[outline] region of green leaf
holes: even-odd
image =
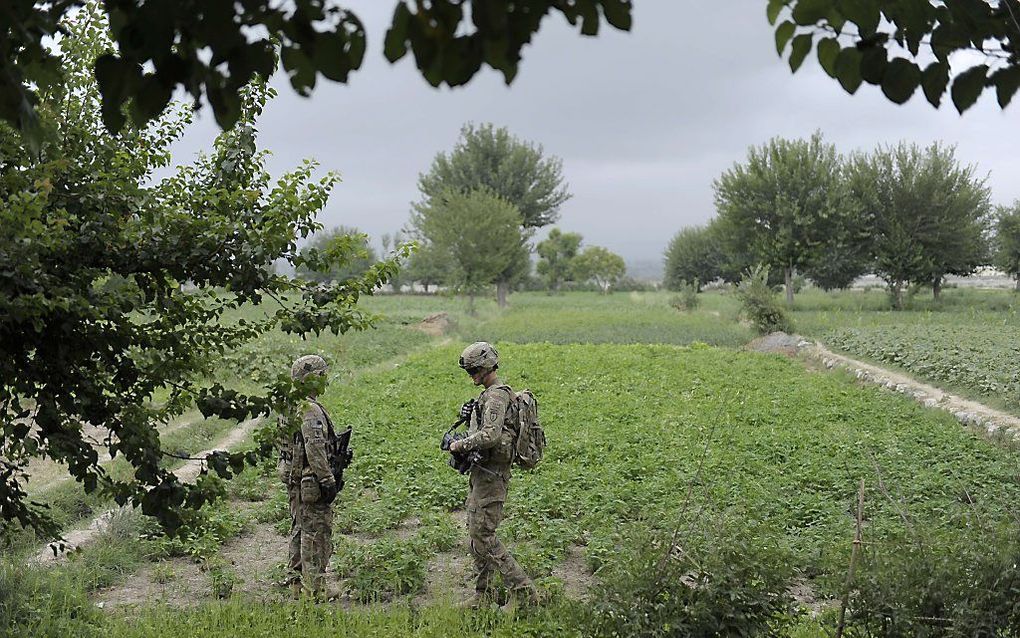
[[[862,81],[860,68],[862,55],[856,47],[849,47],[841,50],[836,59],[835,66],[836,78],[844,89],[851,94],[855,93]]]
[[[797,27],[793,22],[785,21],[776,28],[775,35],[775,40],[777,52],[781,57],[787,44],[793,36]]]
[[[766,10],[767,19],[771,25],[774,25],[777,19],[779,14],[787,4],[786,0],[769,0]]]
[[[833,0],[797,0],[792,11],[792,19],[798,24],[804,26],[813,25],[826,17],[826,16],[833,7]]]
[[[881,14],[877,0],[838,0],[838,9],[845,18],[857,25],[860,35],[866,37],[874,33],[877,28],[881,18]]]
[[[801,34],[793,39],[789,63],[792,72],[796,72],[799,68],[810,51],[812,43],[812,34]]]
[[[821,66],[830,77],[836,77],[836,60],[840,50],[839,44],[837,38],[825,38],[816,45],[818,61]]]
[[[949,73],[950,69],[948,64],[940,61],[935,61],[925,68],[921,75],[921,85],[927,100],[934,106],[938,108],[949,81]]]
[[[1011,66],[1000,69],[991,76],[990,80],[996,86],[997,99],[1001,108],[1005,108],[1010,102],[1013,96],[1020,87],[1020,66]]]
[[[882,90],[888,99],[897,104],[903,104],[913,95],[921,81],[921,73],[917,65],[903,58],[896,58],[889,62],[881,83]]]
[[[632,2],[625,0],[602,0],[603,12],[608,23],[615,28],[625,31],[629,31],[632,26]]]
[[[977,65],[956,76],[952,85],[951,94],[954,105],[961,114],[973,105],[979,97],[985,86],[986,74],[988,69],[987,65]]]
[[[871,84],[879,85],[882,81],[888,62],[887,58],[888,54],[887,50],[881,46],[873,46],[868,48],[861,50],[861,56],[860,73],[863,80]]]
[[[407,52],[407,43],[408,29],[413,15],[405,3],[399,2],[396,7],[390,28],[386,32],[384,44],[384,54],[388,61],[393,63],[402,58]]]

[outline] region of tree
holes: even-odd
[[[604,295],[609,293],[615,283],[626,275],[626,266],[623,258],[603,247],[597,246],[589,246],[574,259],[575,278],[580,281],[594,280]]]
[[[666,250],[664,284],[668,290],[678,291],[686,284],[695,283],[698,293],[702,284],[710,282],[721,277],[725,258],[722,239],[719,234],[719,226],[713,223],[703,226],[692,226],[681,229],[671,240]]]
[[[342,254],[350,256],[342,263],[332,262],[324,265],[325,270],[312,270],[310,266],[304,265],[297,270],[297,274],[306,279],[316,282],[340,281],[363,277],[378,260],[378,256],[369,243],[368,235],[362,233],[356,228],[340,225],[327,231],[316,233],[301,253],[303,257],[310,258],[312,251],[325,255]],[[310,263],[317,263],[316,259],[310,259]]]
[[[997,211],[994,260],[997,267],[1017,279],[1016,290],[1020,293],[1020,199],[1010,207],[1000,206]]]
[[[547,239],[537,244],[536,250],[540,257],[536,265],[536,269],[539,275],[543,277],[550,292],[558,291],[562,282],[569,279],[574,271],[573,262],[578,252],[583,237],[577,233],[563,233],[557,227],[550,231]]]
[[[129,126],[113,137],[103,128],[101,98],[90,71],[96,59],[111,51],[102,12],[92,4],[78,12],[60,43],[64,82],[39,87],[36,112],[49,133],[35,154],[26,150],[17,131],[0,123],[0,366],[0,516],[56,538],[60,530],[44,510],[29,502],[23,487],[27,462],[36,456],[62,463],[87,492],[101,490],[121,504],[131,502],[172,530],[177,529],[188,512],[217,495],[215,485],[204,476],[194,485],[183,484],[161,464],[165,457],[157,428],[196,403],[204,415],[238,420],[275,411],[286,416],[304,390],[282,377],[253,397],[205,381],[222,353],[276,327],[299,336],[329,330],[339,333],[371,326],[372,317],[359,311],[355,303],[394,273],[396,260],[375,265],[363,278],[317,288],[272,272],[266,266],[279,258],[295,266],[323,267],[326,257],[299,256],[295,242],[320,228],[315,221],[338,177],[333,172],[315,179],[316,164],[310,161],[272,181],[264,167],[265,152],[257,149],[256,118],[274,92],[259,80],[241,90],[241,114],[235,128],[219,136],[211,152],[159,182],[152,171],[170,164],[169,146],[188,125],[191,110],[176,106],[146,127]],[[288,434],[274,423],[258,431],[255,450],[243,453],[217,452],[206,456],[208,470],[226,478],[273,451],[276,436]],[[124,480],[107,475],[80,426],[87,422],[108,430],[104,443],[111,455],[123,457],[135,470]],[[222,319],[225,312],[266,298],[279,300],[279,310],[268,318],[240,324]],[[339,252],[329,256],[338,263],[348,256]]]
[[[510,283],[525,274],[529,264],[526,246],[531,230],[556,222],[561,205],[570,198],[562,177],[562,162],[556,157],[545,158],[542,146],[535,146],[512,136],[506,128],[497,128],[490,124],[476,126],[469,124],[462,127],[460,139],[451,153],[438,153],[427,172],[419,176],[418,185],[422,200],[414,205],[415,210],[430,207],[435,198],[444,196],[450,190],[467,193],[480,189],[485,189],[516,207],[521,214],[523,231],[518,249],[519,253],[497,280],[497,296],[500,307],[504,307]]]
[[[228,129],[242,116],[240,90],[256,77],[269,78],[276,67],[276,51],[295,91],[307,97],[320,77],[345,84],[351,72],[361,67],[366,47],[366,30],[356,14],[328,0],[303,0],[296,3],[265,0],[203,0],[199,3],[162,0],[108,0],[102,4],[112,26],[115,44],[94,61],[94,74],[102,94],[102,117],[111,132],[121,132],[129,118],[138,127],[150,122],[167,109],[178,86],[187,90],[198,104],[208,101],[219,124]],[[561,14],[584,35],[596,36],[603,20],[614,28],[628,31],[632,23],[630,0],[535,0],[513,3],[472,2],[468,0],[439,0],[427,3],[399,0],[384,41],[384,54],[392,64],[411,51],[422,75],[432,86],[466,84],[484,64],[501,72],[508,85],[517,75],[522,49],[540,29],[543,19],[552,12]],[[5,3],[0,19],[0,119],[25,133],[25,139],[36,152],[43,138],[36,106],[42,91],[60,84],[66,72],[65,53],[47,44],[62,29],[61,22],[85,4],[85,0],[60,0],[45,3],[17,0]]]
[[[762,263],[783,271],[788,305],[793,303],[793,273],[824,258],[826,241],[843,233],[842,228],[855,222],[858,218],[847,195],[842,159],[833,145],[824,143],[820,133],[816,133],[808,140],[789,140],[774,138],[764,145],[750,148],[746,165],[736,164],[714,182],[716,204],[719,215],[720,230],[727,244],[726,253],[750,256],[750,263]]]
[[[874,271],[888,283],[895,309],[902,308],[902,290],[907,283],[931,284],[937,298],[945,274],[967,275],[987,260],[985,233],[989,208],[989,193],[982,179],[975,178],[973,166],[961,167],[956,160],[954,149],[937,143],[925,148],[902,143],[897,146],[880,148],[868,155],[858,154],[851,159],[850,182],[854,195],[871,221],[873,233]]]
[[[907,102],[920,86],[927,101],[937,108],[947,91],[960,114],[973,105],[986,87],[995,89],[999,105],[1005,109],[1020,86],[1020,6],[1013,0],[991,2],[972,0],[915,0],[907,3],[897,0],[768,0],[767,17],[774,26],[782,15],[787,17],[774,29],[777,50],[781,56],[789,45],[789,63],[793,73],[801,66],[814,44],[821,67],[849,93],[855,93],[863,81],[879,86],[886,97],[897,105]]]
[[[474,313],[474,297],[488,287],[494,284],[518,254],[521,243],[521,214],[515,206],[490,191],[481,189],[464,193],[452,190],[433,198],[428,206],[418,209],[418,228],[435,250],[449,255],[453,266],[447,279],[448,285],[469,296],[469,311]]]

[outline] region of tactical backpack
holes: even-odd
[[[514,441],[514,462],[523,469],[528,470],[534,469],[542,459],[546,443],[546,438],[539,420],[538,401],[530,390],[526,389],[515,394],[515,403],[516,411],[515,424],[516,431]]]

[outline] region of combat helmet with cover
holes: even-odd
[[[328,370],[328,365],[322,357],[314,354],[300,356],[293,364],[291,370],[292,379],[300,381],[310,374],[325,374]]]
[[[479,371],[490,370],[498,368],[499,356],[495,348],[487,342],[475,342],[465,348],[460,357],[459,362],[459,366],[470,374]]]

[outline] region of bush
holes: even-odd
[[[792,619],[792,599],[787,591],[791,575],[788,559],[767,543],[752,540],[740,532],[709,535],[700,547],[673,548],[668,559],[663,560],[667,543],[660,540],[639,539],[613,563],[597,592],[594,610],[595,634],[602,636],[681,636],[688,638],[773,636]]]
[[[760,334],[769,334],[777,331],[792,332],[792,324],[775,292],[768,284],[769,271],[768,267],[759,265],[747,271],[741,280],[736,293],[742,305],[742,313]]]
[[[994,538],[994,532],[988,537],[947,553],[940,542],[919,542],[904,538],[895,543],[885,542],[864,553],[849,611],[849,623],[862,637],[903,638],[917,636],[960,638],[973,636],[1006,638],[1020,636],[1020,543],[1014,533],[1011,538]]]
[[[677,285],[678,294],[673,296],[670,301],[670,305],[679,311],[691,311],[697,308],[700,303],[700,299],[698,296],[699,282],[696,278],[693,282],[683,281]]]

